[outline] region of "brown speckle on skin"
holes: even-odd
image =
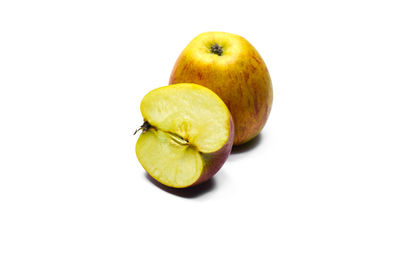
[[[230,106],[230,101],[226,100],[225,101],[224,100],[225,104],[228,108],[229,110]]]
[[[247,82],[249,78],[249,73],[245,72],[243,74],[244,78],[246,81]]]
[[[254,105],[255,115],[258,116],[258,114],[260,110],[259,110],[260,108],[258,104],[257,90],[254,86],[253,88],[254,92]]]
[[[239,85],[239,90],[238,91],[240,95],[240,98],[243,98],[243,90],[241,85],[239,82],[238,87]]]
[[[261,64],[262,63],[260,59],[256,56],[253,54],[251,57],[259,64]]]
[[[185,64],[182,69],[181,71],[184,72],[189,68],[189,64]]]

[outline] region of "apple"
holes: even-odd
[[[136,144],[136,155],[143,168],[157,181],[169,187],[182,188],[199,184],[208,180],[221,168],[231,151],[233,143],[234,127],[232,117],[226,105],[216,94],[207,88],[199,85],[187,83],[182,83],[163,87],[153,90],[143,97],[140,108],[145,123],[139,128],[142,132]]]
[[[207,32],[199,35],[190,42],[180,55],[177,60],[171,74],[169,84],[182,83],[193,83],[202,85],[214,91],[225,103],[228,107],[232,115],[235,127],[234,140],[234,145],[242,144],[257,136],[264,126],[270,113],[273,98],[272,85],[269,73],[265,63],[257,51],[247,40],[240,36],[233,34],[221,32]]]

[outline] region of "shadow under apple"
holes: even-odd
[[[214,176],[212,177],[207,181],[198,185],[192,187],[184,188],[174,188],[166,186],[160,183],[156,180],[150,175],[149,175],[146,171],[145,176],[149,182],[150,182],[162,190],[180,197],[187,198],[194,198],[199,197],[213,190],[216,186],[215,180]]]
[[[245,143],[240,145],[234,146],[233,147],[231,153],[232,154],[238,154],[247,152],[253,149],[258,146],[261,142],[263,138],[262,133],[261,133],[248,142]]]

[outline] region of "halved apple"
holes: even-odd
[[[144,123],[141,128],[142,132],[136,144],[136,155],[143,168],[157,181],[169,187],[182,188],[192,186],[206,181],[214,175],[222,166],[231,152],[234,134],[234,126],[230,112],[222,100],[213,92],[205,87],[196,84],[180,83],[156,89],[148,93],[141,102],[141,112],[144,119]]]

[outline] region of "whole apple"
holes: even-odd
[[[234,140],[234,145],[242,144],[257,136],[264,126],[270,113],[273,98],[272,85],[269,73],[265,63],[257,51],[247,40],[240,36],[233,34],[221,32],[207,32],[201,34],[192,40],[182,52],[177,60],[170,77],[169,84],[182,83],[193,83],[202,85],[214,91],[225,103],[231,112],[234,122],[235,127]]]

